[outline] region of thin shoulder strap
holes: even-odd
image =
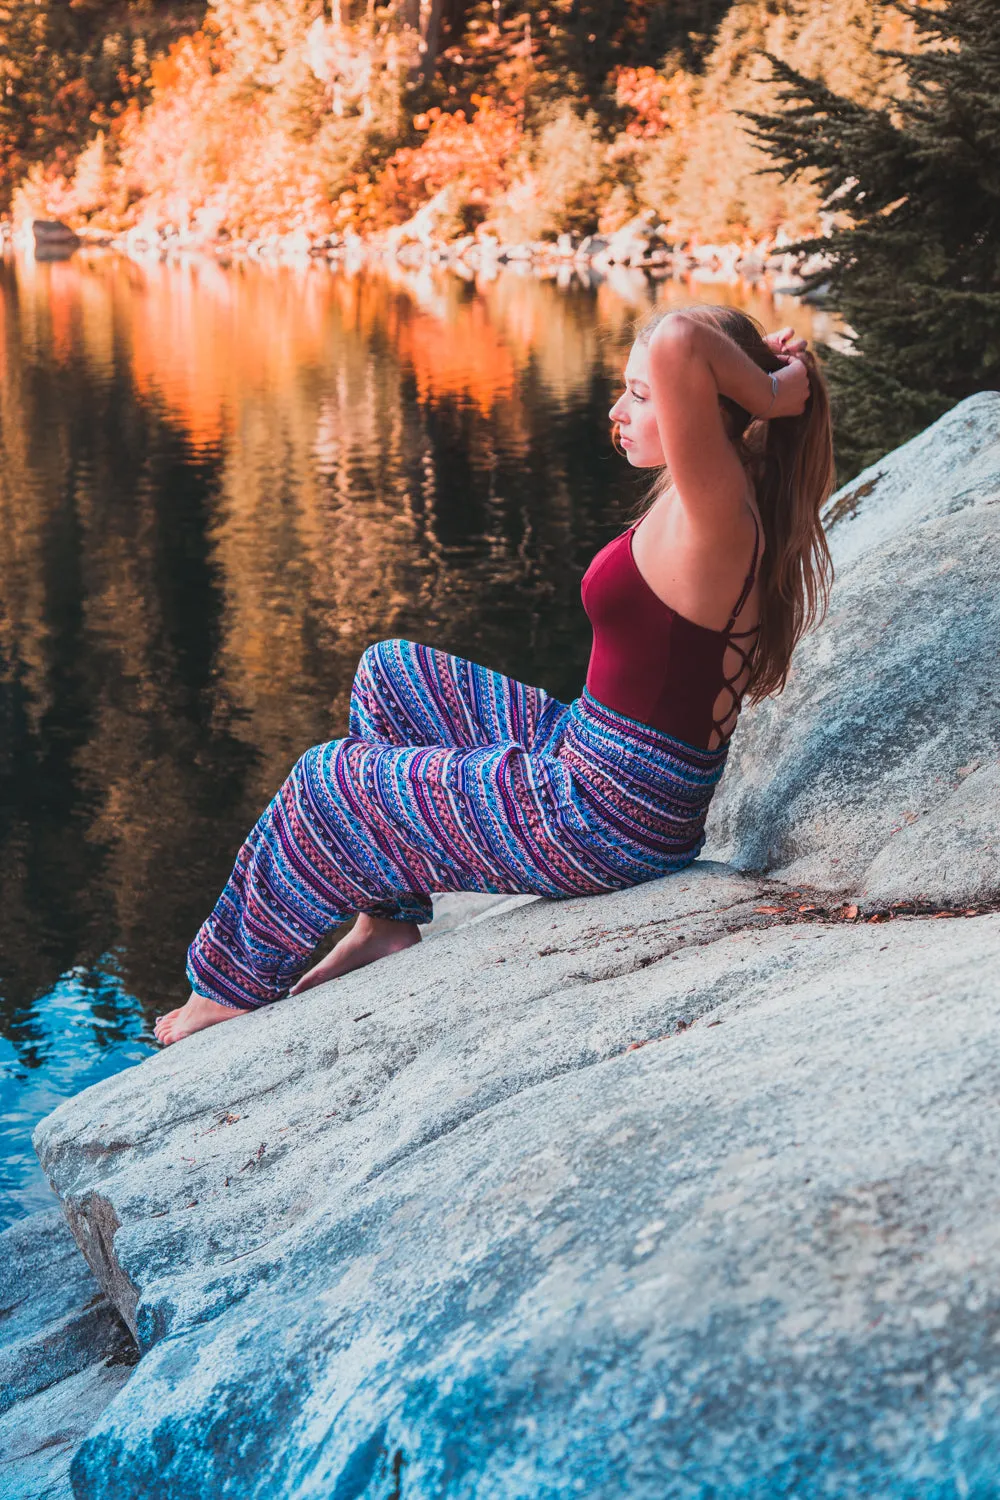
[[[746,603],[755,581],[759,555],[760,529],[755,512],[751,506],[751,513],[755,527],[755,539],[751,565],[739,597],[726,627],[726,634],[731,633],[734,625]]]

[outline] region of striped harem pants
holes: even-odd
[[[246,1010],[282,998],[307,967],[311,954],[325,934],[357,912],[423,924],[431,919],[430,892],[533,893],[554,898],[597,894],[634,885],[690,865],[702,847],[708,805],[725,766],[726,750],[702,751],[609,710],[586,692],[568,706],[543,691],[444,652],[402,640],[386,640],[364,652],[353,685],[347,737],[315,746],[301,757],[241,847],[228,883],[189,949],[187,975],[197,994]]]

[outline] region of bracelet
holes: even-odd
[[[769,375],[772,387],[772,398],[769,406],[764,413],[760,414],[760,420],[767,419],[776,401],[779,389],[777,372],[763,372]]]

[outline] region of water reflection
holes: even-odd
[[[152,1016],[184,996],[184,948],[226,876],[241,837],[303,748],[344,731],[351,678],[364,645],[386,635],[407,635],[459,652],[572,697],[580,688],[589,640],[578,584],[589,557],[614,533],[636,496],[636,481],[609,445],[607,421],[634,319],[657,297],[689,301],[689,289],[624,271],[598,286],[558,285],[511,273],[473,283],[430,272],[368,272],[349,277],[321,268],[175,266],[80,258],[64,263],[0,265],[3,364],[0,376],[0,716],[0,1024],[20,1104],[4,1125],[22,1133],[11,1177],[30,1176],[22,1128],[32,1112],[141,1054]],[[713,285],[697,295],[746,304],[770,328],[788,320],[788,307]],[[797,305],[792,312],[804,332],[826,336]]]

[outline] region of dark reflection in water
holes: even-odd
[[[152,264],[76,259],[66,264],[0,263],[3,364],[0,380],[0,725],[0,1133],[0,1225],[47,1200],[28,1142],[29,1127],[65,1096],[148,1053],[154,1015],[185,997],[184,950],[226,877],[242,837],[302,749],[345,731],[350,682],[363,647],[382,636],[406,635],[471,657],[572,698],[580,689],[590,639],[578,589],[588,558],[615,533],[637,496],[637,479],[610,447],[606,414],[617,390],[632,321],[657,296],[689,300],[692,291],[674,283],[651,289],[638,272],[595,288],[566,288],[510,274],[474,287],[445,276]],[[759,296],[749,306],[770,328],[790,319],[812,334],[808,310]],[[706,287],[695,296],[749,303],[728,288]]]

